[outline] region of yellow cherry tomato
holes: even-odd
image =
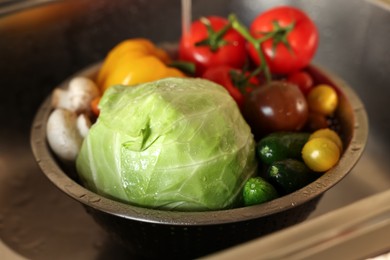
[[[310,140],[305,144],[302,150],[302,157],[306,165],[312,170],[316,172],[324,172],[328,170],[334,166],[339,160],[340,156],[340,151],[337,145],[332,141],[327,138],[323,137],[319,137]]]
[[[325,128],[317,130],[310,135],[309,140],[320,137],[328,138],[336,144],[340,150],[341,153],[343,150],[343,144],[341,139],[337,132],[329,128]]]
[[[309,93],[307,97],[307,101],[309,108],[310,111],[318,113],[325,115],[331,115],[336,109],[338,105],[338,96],[336,90],[332,87],[328,85],[322,84],[313,88]]]

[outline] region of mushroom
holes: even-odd
[[[52,100],[52,106],[55,108],[61,108],[69,110],[77,113],[77,114],[90,112],[90,104],[93,99],[99,96],[99,90],[95,83],[91,79],[84,77],[79,76],[70,80],[69,84],[67,89],[57,88],[53,91]]]
[[[90,104],[92,100],[99,96],[99,90],[95,83],[89,78],[79,76],[70,80],[67,89],[57,88],[53,91],[52,100],[52,105],[54,109],[49,116],[46,127],[47,136],[48,142],[54,153],[61,159],[65,161],[74,161],[81,147],[82,142],[89,130],[91,123],[89,116],[90,112]]]
[[[91,121],[87,115],[85,114],[80,114],[77,118],[76,126],[78,131],[80,134],[82,138],[84,138],[86,137],[91,126]]]
[[[47,139],[50,146],[56,155],[61,159],[65,161],[74,161],[76,158],[81,147],[83,139],[87,133],[91,124],[88,117],[84,114],[77,115],[76,112],[61,108],[57,108],[51,112],[46,125]]]

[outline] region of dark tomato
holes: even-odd
[[[267,133],[278,131],[299,131],[305,124],[308,117],[308,106],[305,97],[296,85],[283,81],[273,81],[253,90],[248,96],[245,103],[243,113],[257,140]]]
[[[275,36],[263,42],[261,46],[267,62],[272,73],[279,74],[288,74],[306,67],[310,62],[317,48],[319,39],[317,28],[311,19],[303,12],[299,9],[287,6],[281,6],[265,11],[255,18],[250,27],[250,31],[254,38],[259,38],[273,31],[275,31],[276,27],[282,28]],[[258,64],[260,63],[259,57],[253,47],[249,45],[249,53],[252,59]]]
[[[322,114],[313,112],[309,112],[308,120],[307,121],[307,125],[308,131],[316,131],[316,130],[329,127],[329,125],[328,120],[326,116]]]
[[[198,46],[197,43],[201,42],[211,36],[205,24],[199,19],[193,22],[189,32],[181,37],[179,48],[179,59],[192,62],[196,65],[196,75],[201,76],[207,68],[220,65],[227,65],[239,69],[243,67],[247,60],[246,41],[236,30],[229,28],[220,40],[224,42],[215,51],[209,46],[206,45]],[[214,32],[218,32],[228,25],[228,20],[222,17],[215,16],[211,16],[206,18]]]

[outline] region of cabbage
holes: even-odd
[[[91,128],[83,143],[76,162],[76,167],[82,181],[88,188],[102,195],[138,206],[171,210],[194,211],[215,210],[233,207],[239,197],[245,181],[255,173],[256,165],[253,136],[249,127],[243,118],[235,102],[223,87],[203,79],[192,79],[167,78],[161,80],[129,87],[119,85],[112,87],[105,92],[99,105],[101,110],[98,120]]]

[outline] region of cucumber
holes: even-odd
[[[302,132],[276,132],[270,134],[263,138],[257,143],[256,148],[256,152],[259,159],[264,163],[269,165],[276,161],[278,161],[289,158],[294,159],[301,159],[301,151],[304,145],[309,139],[310,133]]]
[[[263,203],[274,199],[278,197],[278,194],[275,188],[269,183],[264,179],[258,176],[257,177],[253,177],[249,178],[247,182],[245,184],[243,190],[243,194],[244,206],[249,206]]]
[[[277,189],[280,194],[288,194],[293,192],[305,186],[316,179],[319,175],[314,173],[301,161],[293,159],[286,159],[284,160],[278,161],[271,164],[267,169],[265,178]]]

